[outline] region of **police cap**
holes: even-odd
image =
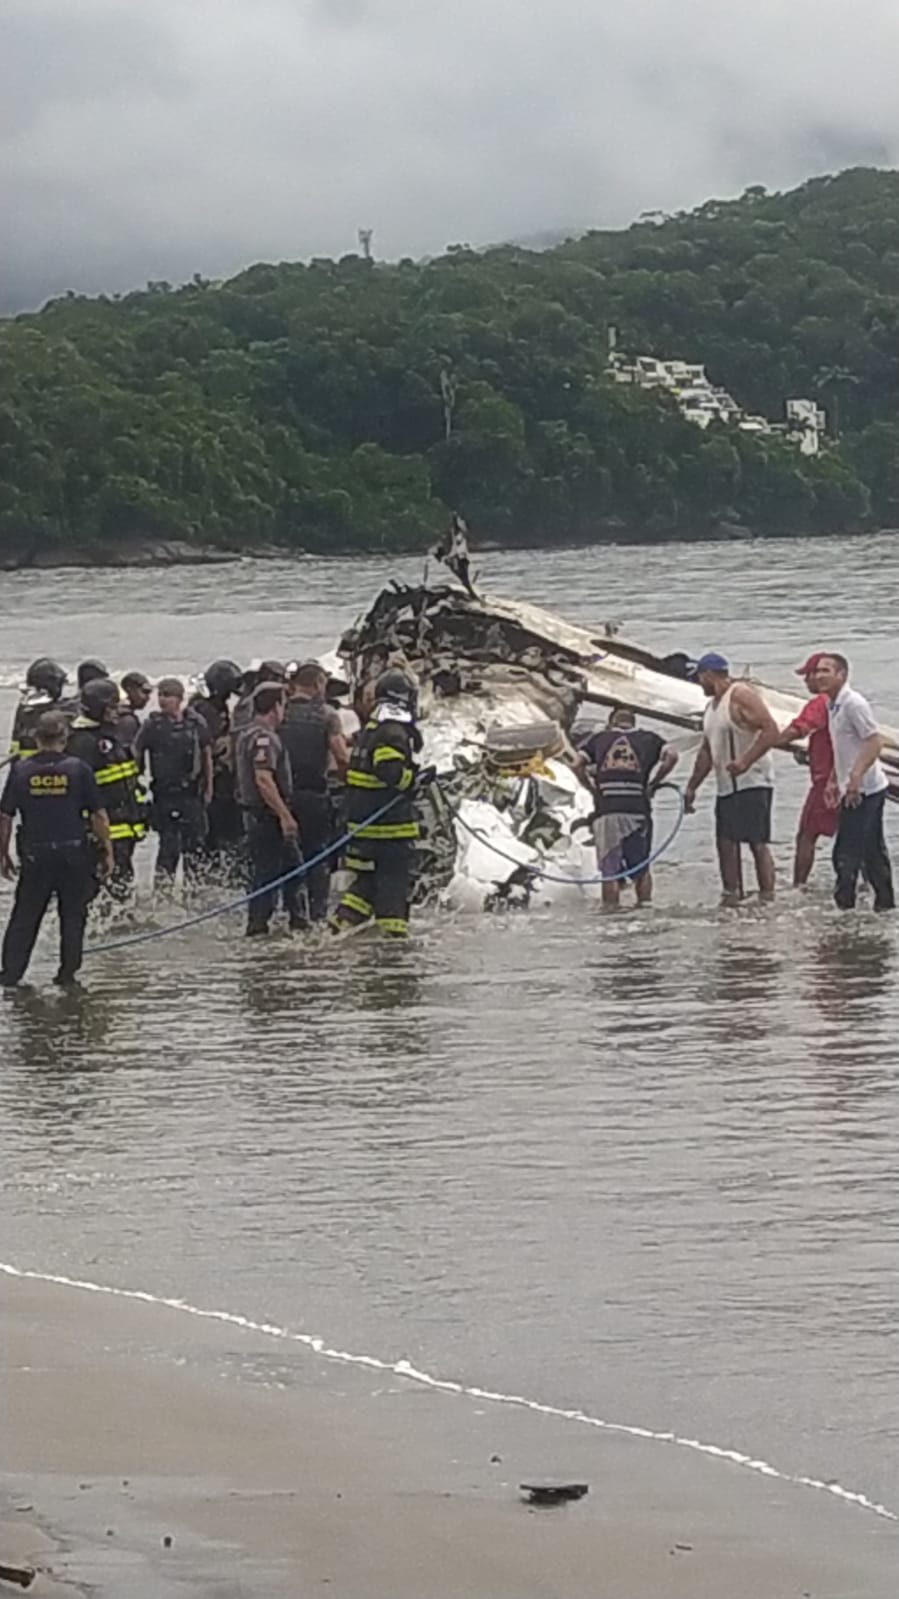
[[[148,692],[152,692],[152,683],[146,675],[138,670],[134,670],[125,674],[121,681],[121,687],[125,691],[131,688]]]

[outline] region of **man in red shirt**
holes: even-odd
[[[811,698],[798,717],[791,722],[779,739],[779,747],[785,748],[801,738],[808,738],[808,761],[810,772],[810,787],[800,818],[796,837],[794,865],[794,886],[805,886],[814,863],[816,844],[819,837],[835,837],[840,817],[840,796],[835,776],[833,752],[829,728],[829,704],[827,695],[817,690],[817,668],[822,656],[820,652],[812,655],[796,672],[804,679]]]

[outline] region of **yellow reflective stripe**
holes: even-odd
[[[118,781],[123,781],[138,775],[137,765],[132,761],[97,769],[94,775],[98,784],[107,784]]]
[[[21,756],[21,745],[18,740],[14,740],[9,744],[8,757],[11,760]]]
[[[344,865],[346,869],[358,872],[363,871],[373,871],[377,868],[375,862],[369,859],[348,855],[344,859]]]
[[[349,768],[346,780],[348,786],[369,789],[385,790],[386,785],[379,779],[371,774]]]
[[[398,790],[402,792],[406,791],[412,784],[414,777],[413,771],[408,767],[403,773],[399,783],[397,786]]]
[[[413,839],[419,837],[419,823],[414,821],[404,823],[390,824],[363,824],[353,828],[353,835],[365,839]]]
[[[110,824],[109,835],[111,840],[117,840],[144,837],[144,830],[142,824],[122,823]]]
[[[406,919],[398,917],[379,917],[375,919],[376,926],[383,930],[394,935],[407,936],[409,929],[409,924]]]
[[[372,916],[373,908],[371,903],[351,891],[342,896],[339,909],[350,909],[365,917]]]
[[[384,760],[396,760],[401,762],[405,762],[407,758],[405,753],[391,746],[383,745],[376,748],[372,758],[375,765]]]

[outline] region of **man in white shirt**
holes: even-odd
[[[836,780],[842,800],[833,857],[836,876],[835,899],[839,908],[850,909],[855,906],[858,878],[861,870],[874,890],[874,910],[885,911],[896,907],[890,859],[884,838],[883,817],[888,781],[879,757],[883,741],[868,701],[848,685],[849,663],[843,655],[831,653],[821,655],[818,668],[818,689],[827,695]]]

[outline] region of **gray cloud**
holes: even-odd
[[[713,0],[489,0],[152,0],[5,0],[0,79],[0,306],[29,305],[60,289],[121,289],[152,279],[227,274],[254,260],[340,253],[355,247],[356,227],[371,224],[381,256],[435,252],[452,241],[484,242],[558,228],[622,223],[648,208],[677,208],[760,181],[777,188],[850,163],[892,164],[899,154],[899,108],[893,83],[899,48],[899,10],[893,0],[755,0],[751,7],[731,8]]]

